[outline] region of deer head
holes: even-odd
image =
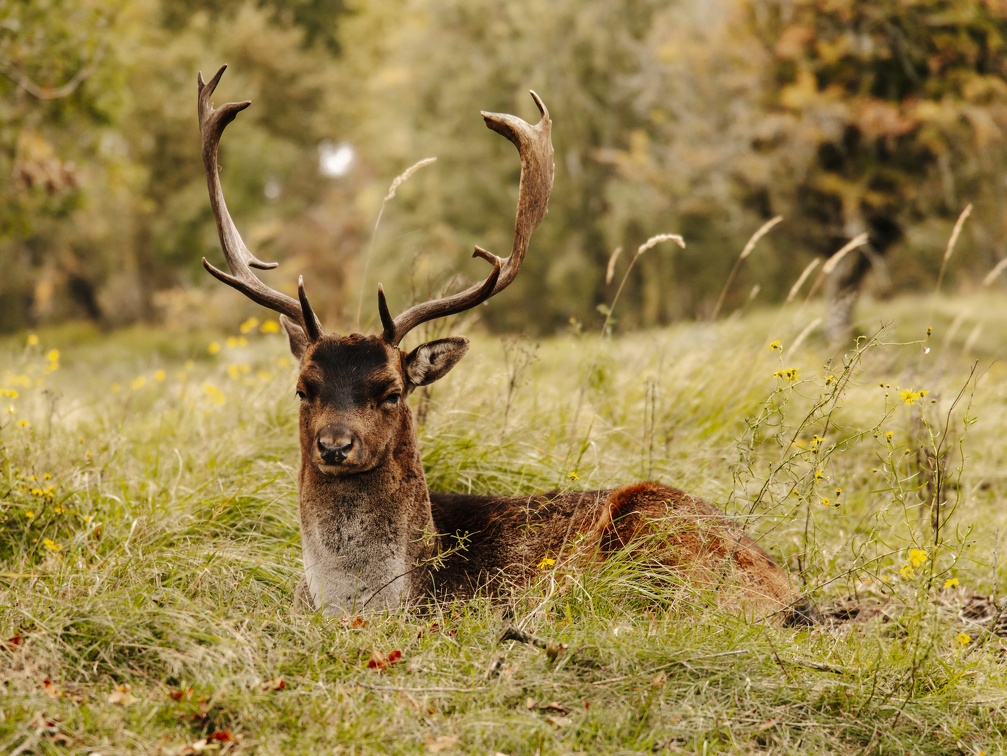
[[[521,158],[521,175],[513,247],[510,256],[504,260],[477,246],[472,256],[486,260],[492,268],[485,280],[453,295],[414,305],[396,317],[391,316],[382,286],[378,286],[378,308],[383,331],[377,336],[325,334],[305,294],[303,278],[299,279],[297,300],[267,287],[251,270],[276,268],[276,264],[259,261],[245,246],[227,210],[218,174],[217,155],[222,131],[251,101],[228,103],[216,109],[209,100],[227,66],[223,66],[207,84],[198,76],[198,104],[203,156],[211,202],[221,244],[230,273],[222,272],[203,259],[203,265],[211,274],[258,303],[279,313],[293,353],[302,366],[296,391],[302,402],[301,424],[303,448],[318,469],[328,475],[356,474],[380,464],[404,429],[402,415],[408,412],[404,401],[416,387],[427,385],[444,376],[468,350],[467,339],[456,337],[425,343],[406,353],[398,347],[404,337],[421,323],[469,310],[505,289],[514,280],[523,262],[531,235],[545,216],[554,174],[551,120],[538,94],[531,94],[543,117],[535,127],[512,115],[482,112],[487,126],[516,144]]]
[[[395,606],[399,593],[374,585],[396,569],[409,572],[409,563],[423,553],[415,548],[416,533],[430,522],[430,507],[407,399],[413,390],[442,378],[467,353],[468,341],[458,336],[427,342],[406,353],[398,346],[409,332],[423,323],[471,309],[508,287],[520,270],[532,233],[546,215],[554,174],[551,121],[541,98],[531,92],[542,118],[534,127],[513,115],[482,112],[486,125],[512,142],[520,152],[521,172],[512,251],[504,260],[477,246],[472,254],[490,263],[491,271],[484,280],[458,293],[415,305],[393,318],[381,285],[376,293],[382,333],[373,335],[326,333],[311,307],[300,277],[297,300],[266,286],[251,270],[277,267],[256,258],[244,244],[228,212],[218,173],[218,145],[224,129],[251,101],[228,103],[215,109],[210,100],[226,66],[207,83],[198,77],[198,111],[209,196],[229,274],[203,260],[204,267],[215,277],[261,305],[279,313],[292,353],[300,362],[296,393],[300,399],[301,471],[301,519],[308,579],[311,583],[311,564],[351,553],[352,530],[377,527],[399,546],[390,549],[380,569],[361,557],[368,565],[340,566],[342,577],[317,581],[323,587],[309,586],[316,606],[373,597],[380,590],[387,596],[381,603]],[[355,512],[341,520],[331,513],[339,500]],[[347,576],[356,568],[357,588],[346,587]],[[371,543],[368,550],[382,552]]]

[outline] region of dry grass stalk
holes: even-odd
[[[868,243],[870,236],[866,233],[861,233],[851,240],[839,250],[827,259],[822,268],[822,275],[826,276],[830,274],[848,253],[855,249]]]
[[[364,254],[364,266],[361,278],[361,283],[355,322],[355,329],[359,331],[362,309],[362,303],[373,245],[386,205],[395,197],[399,187],[421,168],[436,162],[437,157],[429,157],[419,161],[411,166],[394,178],[383,200],[373,228],[371,237]]]
[[[785,356],[788,357],[796,352],[806,339],[821,322],[821,318],[817,318],[812,321],[801,331],[787,350]]]
[[[792,302],[798,292],[809,276],[817,267],[821,263],[821,259],[816,257],[806,266],[797,280],[791,288],[786,299],[786,303]]]
[[[416,172],[426,166],[436,162],[437,157],[429,157],[421,160],[409,167],[393,180],[385,197],[382,203],[386,203],[395,197],[398,188]]]
[[[660,234],[651,237],[638,248],[634,260],[642,254],[652,248],[665,241],[674,241],[682,248],[686,247],[683,237],[677,234]]]
[[[988,287],[994,282],[1007,267],[1007,256],[996,264],[984,278],[982,282],[982,287]]]
[[[776,216],[762,225],[749,239],[736,261],[721,291],[711,316],[710,320],[715,320],[719,314],[727,293],[738,271],[743,260],[751,254],[759,240],[760,240],[775,226],[783,220],[783,216]]]
[[[615,265],[623,250],[622,246],[618,246],[614,251],[610,257],[607,264],[605,280],[605,284],[609,285],[613,279]]]
[[[682,236],[677,234],[660,234],[651,237],[639,246],[628,267],[613,298],[601,330],[603,336],[607,331],[616,305],[626,282],[633,267],[640,256],[645,252],[665,241],[675,241],[681,248],[685,248],[685,242]],[[614,259],[617,259],[619,250],[610,258],[609,264],[611,268],[614,264]]]
[[[950,235],[939,273],[935,289],[935,294],[940,290],[946,271],[948,263],[953,253],[957,241],[959,237],[965,221],[971,214],[973,207],[970,202],[962,211],[957,220]]]

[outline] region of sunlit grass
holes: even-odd
[[[542,563],[540,583],[516,596],[508,616],[491,600],[342,622],[293,610],[292,601],[301,566],[295,489],[298,458],[293,366],[282,336],[249,321],[233,333],[174,333],[139,329],[105,336],[78,326],[9,338],[0,343],[0,752],[264,752],[526,753],[700,751],[996,753],[1005,744],[1007,683],[1000,640],[954,614],[952,595],[989,594],[1003,588],[999,536],[1007,527],[1004,367],[994,360],[1007,350],[1007,307],[992,295],[865,304],[860,352],[831,353],[813,333],[798,343],[814,304],[612,338],[584,334],[545,341],[522,362],[497,337],[476,334],[466,360],[431,391],[420,437],[430,484],[441,490],[517,493],[563,488],[604,488],[651,477],[704,497],[740,518],[823,607],[853,597],[885,608],[864,625],[790,630],[718,610],[711,598],[624,557],[587,572]],[[928,443],[950,450],[947,518],[935,543],[916,457]],[[510,623],[564,651],[552,654],[528,644],[497,640]],[[394,651],[402,658],[382,670],[367,664]]]

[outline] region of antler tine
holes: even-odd
[[[554,178],[554,152],[551,140],[551,120],[547,109],[539,96],[532,90],[531,94],[541,114],[541,120],[533,126],[514,115],[482,112],[487,127],[505,137],[517,147],[521,162],[520,182],[512,250],[508,258],[502,259],[476,246],[474,255],[490,261],[494,269],[485,281],[453,295],[413,306],[392,320],[388,312],[383,292],[379,289],[379,310],[384,328],[383,339],[391,345],[397,345],[406,334],[421,323],[470,309],[500,292],[512,282],[521,268],[532,234],[546,215]]]
[[[238,113],[250,105],[251,101],[225,104],[215,109],[210,99],[227,66],[221,67],[208,83],[204,83],[202,73],[198,73],[198,111],[204,163],[211,206],[215,217],[221,247],[231,274],[219,270],[203,258],[202,262],[207,271],[219,280],[241,292],[260,305],[287,316],[304,326],[311,340],[315,340],[322,332],[320,324],[307,302],[303,289],[303,284],[299,284],[299,300],[283,294],[267,286],[251,272],[252,267],[265,270],[277,267],[277,263],[269,263],[258,260],[246,247],[228,211],[219,177],[217,154],[220,140],[225,127],[234,120]]]

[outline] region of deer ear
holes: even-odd
[[[451,337],[433,341],[419,346],[405,357],[405,372],[410,383],[414,386],[423,386],[428,385],[439,379],[449,372],[468,350],[469,345],[468,340],[462,337]]]
[[[287,335],[291,353],[299,361],[302,357],[308,344],[308,338],[303,328],[285,315],[280,315],[280,321]]]

